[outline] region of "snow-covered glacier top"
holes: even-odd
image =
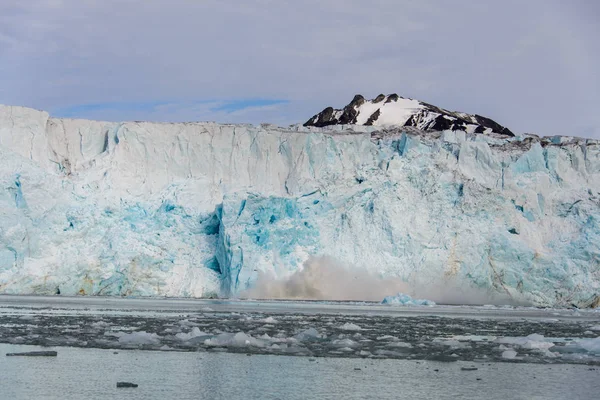
[[[309,257],[323,255],[381,277],[400,280],[413,290],[410,295],[440,300],[426,291],[428,287],[467,287],[539,305],[597,305],[600,301],[600,144],[594,140],[566,137],[547,138],[467,133],[459,131],[424,132],[414,127],[381,129],[376,126],[281,127],[200,123],[165,124],[141,122],[120,123],[50,118],[46,112],[0,105],[0,293],[38,293],[183,296],[235,295],[252,286],[262,272],[284,277],[298,270]],[[396,293],[379,293],[378,299]]]
[[[515,136],[509,129],[486,117],[460,112],[452,112],[421,101],[402,97],[395,94],[385,95],[381,94],[371,100],[367,100],[361,95],[356,95],[351,102],[342,109],[335,109],[328,107],[307,121],[303,126],[311,126],[322,127],[331,125],[348,124],[384,127],[397,126],[414,127],[426,131],[460,130],[470,133],[495,133],[510,136]]]

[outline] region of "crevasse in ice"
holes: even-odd
[[[0,105],[0,293],[11,293],[182,296],[234,295],[251,286],[261,271],[283,277],[295,271],[312,255],[326,255],[384,277],[396,277],[415,285],[453,281],[541,305],[591,305],[600,293],[600,146],[597,141],[560,136],[545,141],[529,136],[510,138],[458,132],[425,133],[413,131],[376,132],[374,127],[293,128],[205,123],[167,124],[138,122],[116,123],[50,118],[46,112]]]

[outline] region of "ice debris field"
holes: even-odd
[[[232,352],[236,353],[380,359],[407,359],[441,361],[511,362],[600,365],[600,317],[597,311],[547,310],[504,307],[397,307],[368,304],[310,302],[251,302],[155,300],[118,299],[114,302],[91,302],[81,298],[67,298],[67,302],[56,302],[51,298],[24,299],[0,297],[0,343],[113,349],[133,349],[171,351]]]
[[[68,294],[200,297],[239,295],[253,286],[262,274],[282,279],[298,271],[311,256],[326,256],[381,278],[398,279],[411,289],[434,285],[467,287],[532,305],[590,307],[600,303],[600,146],[597,140],[568,137],[502,136],[451,131],[427,132],[406,128],[388,130],[362,126],[288,127],[190,123],[168,124],[137,122],[118,123],[50,118],[46,112],[0,105],[0,294]],[[406,294],[439,302],[434,293],[415,290]],[[380,300],[398,292],[380,293]],[[217,335],[204,340],[226,340]],[[338,340],[358,341],[348,336]]]

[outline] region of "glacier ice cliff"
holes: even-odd
[[[252,286],[261,271],[281,277],[294,273],[310,256],[325,255],[381,276],[398,278],[415,287],[431,283],[456,282],[537,305],[585,307],[597,303],[600,295],[600,143],[596,140],[574,138],[469,134],[460,131],[424,132],[409,127],[385,130],[370,126],[290,127],[189,123],[167,124],[139,122],[118,123],[50,118],[46,112],[0,105],[0,293],[11,293],[182,296],[233,296]]]

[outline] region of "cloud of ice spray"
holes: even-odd
[[[381,301],[385,296],[408,290],[408,285],[396,278],[381,278],[374,276],[364,270],[344,266],[329,257],[313,257],[306,261],[303,267],[285,279],[277,279],[268,274],[261,274],[257,280],[254,287],[242,295],[243,297],[273,299],[300,299],[323,300],[352,300]]]
[[[398,278],[380,277],[371,274],[363,269],[344,265],[330,257],[312,257],[305,262],[303,267],[288,277],[279,280],[270,274],[260,274],[254,287],[241,294],[245,298],[280,299],[331,300],[381,301],[385,296],[404,293],[416,298],[432,300],[439,304],[515,304],[516,302],[507,295],[489,292],[484,290],[458,284],[451,278],[425,284],[410,285]]]

